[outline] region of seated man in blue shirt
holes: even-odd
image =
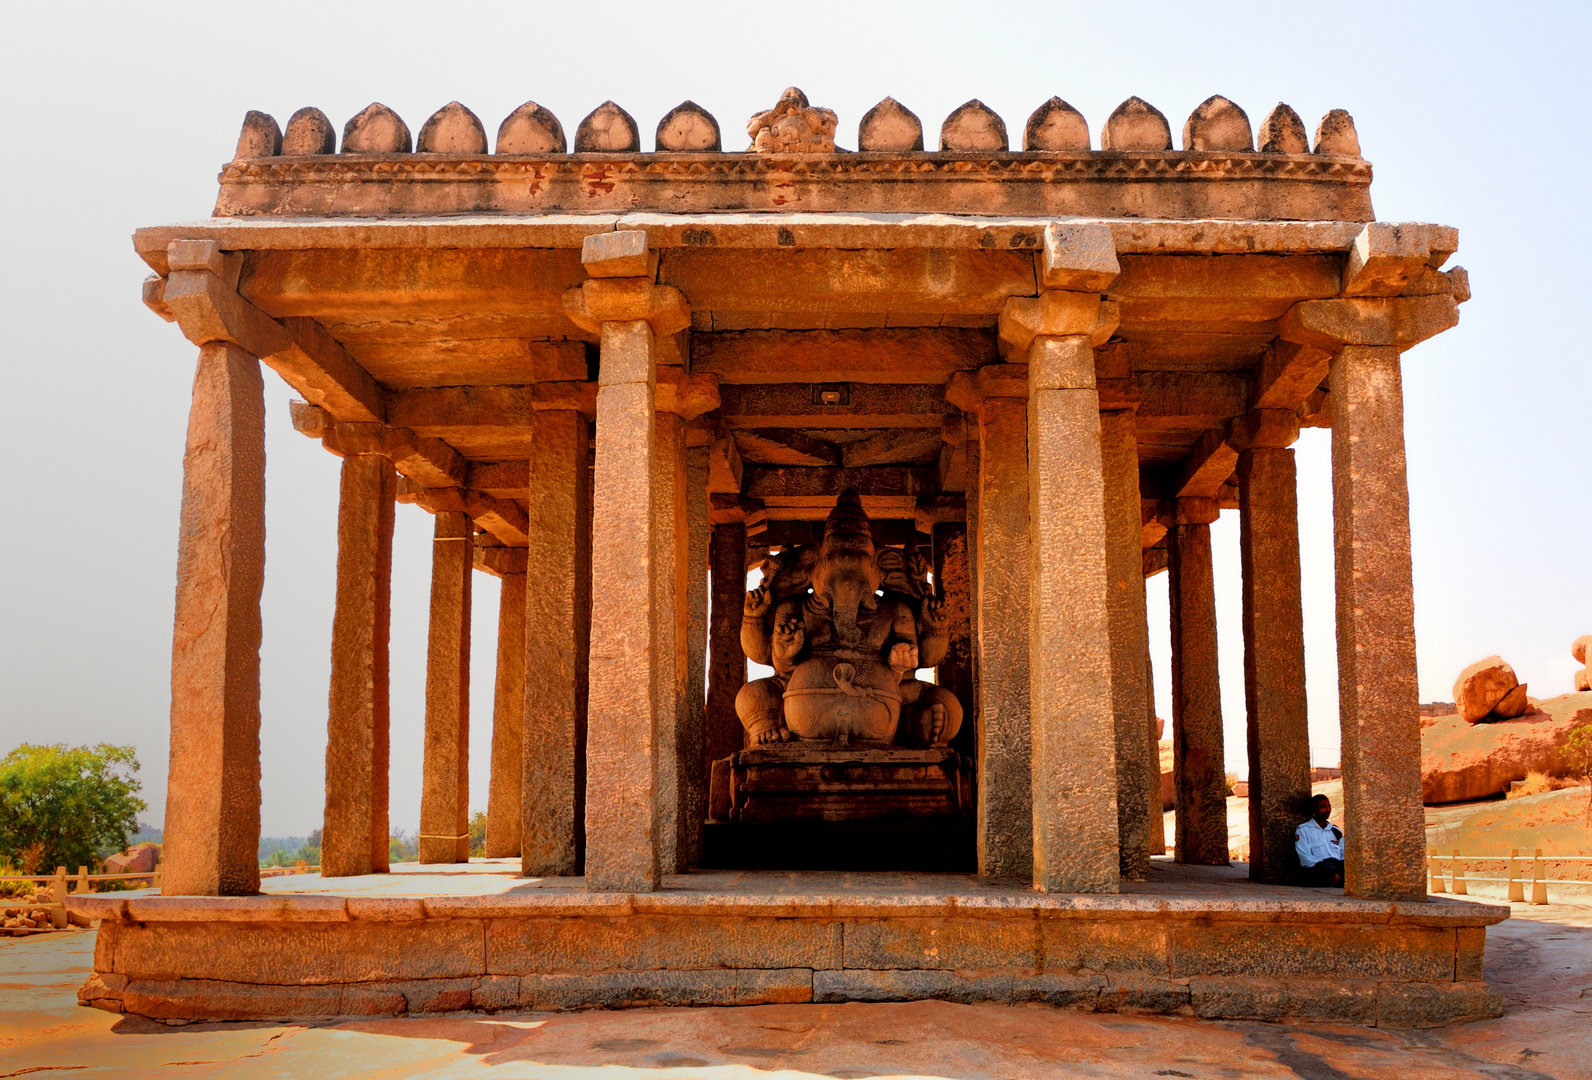
[[[1343,846],[1343,832],[1328,821],[1332,808],[1330,800],[1326,795],[1316,795],[1313,802],[1314,816],[1296,827],[1295,846],[1301,869],[1300,884],[1307,887],[1342,887],[1344,879]]]

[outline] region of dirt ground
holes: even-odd
[[[75,1077],[331,1077],[671,1078],[790,1080],[809,1077],[936,1077],[950,1080],[1095,1077],[1302,1078],[1309,1080],[1392,1077],[1404,1080],[1484,1077],[1496,1080],[1592,1078],[1592,907],[1563,904],[1534,908],[1516,904],[1514,918],[1488,931],[1487,975],[1508,1003],[1504,1018],[1466,1025],[1419,1031],[1084,1014],[1042,1006],[962,1005],[939,1002],[602,1011],[562,1014],[477,1015],[287,1024],[201,1024],[173,1027],[78,1007],[74,992],[92,966],[93,931],[0,939],[0,1078],[66,1072]]]

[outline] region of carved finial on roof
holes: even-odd
[[[1362,157],[1361,150],[1352,116],[1345,110],[1333,109],[1324,116],[1316,131],[1314,153]]]
[[[1189,116],[1183,130],[1183,150],[1226,152],[1253,152],[1253,135],[1249,119],[1243,109],[1221,95],[1213,95],[1200,104]]]
[[[1090,150],[1090,137],[1087,121],[1075,108],[1057,96],[1053,96],[1032,113],[1025,126],[1024,150],[1060,151]]]
[[[1306,130],[1300,117],[1290,106],[1279,102],[1263,121],[1258,133],[1258,150],[1263,153],[1303,154],[1309,152],[1309,144]]]
[[[480,155],[487,152],[486,136],[479,118],[470,110],[456,100],[441,108],[429,118],[421,128],[417,143],[417,152]]]
[[[393,110],[379,103],[372,103],[345,124],[343,135],[342,154],[377,154],[410,153],[412,149],[412,138],[406,124]]]
[[[1172,148],[1170,126],[1164,115],[1154,107],[1136,96],[1132,96],[1116,108],[1111,114],[1102,132],[1100,148],[1104,151],[1166,151]]]
[[[633,117],[610,99],[601,104],[583,119],[577,128],[573,148],[575,153],[623,153],[640,152],[639,132]]]
[[[720,129],[714,117],[695,102],[687,100],[668,112],[658,123],[655,138],[658,151],[683,152],[719,152],[722,148]]]
[[[233,160],[278,156],[281,152],[282,134],[273,116],[259,111],[249,110],[243,123]]]
[[[805,94],[797,88],[791,87],[785,90],[773,108],[755,115],[749,120],[747,130],[752,142],[751,150],[760,153],[834,153],[838,117],[832,110],[810,106]]]
[[[888,96],[864,114],[858,128],[858,150],[863,151],[892,152],[924,151],[924,140],[921,122],[917,116],[894,99]]]
[[[318,108],[306,107],[298,110],[290,117],[282,143],[281,154],[285,156],[329,155],[336,153],[336,131],[328,117]]]
[[[940,151],[959,152],[1007,151],[1010,146],[1003,119],[977,99],[972,99],[954,110],[943,123],[940,135]]]
[[[560,122],[551,112],[533,101],[528,101],[511,113],[500,125],[495,146],[496,155],[564,153],[567,145],[565,135]]]

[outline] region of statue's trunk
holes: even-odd
[[[824,596],[831,608],[834,631],[837,642],[842,648],[859,649],[862,643],[862,636],[858,626],[859,610],[865,605],[871,606],[874,599],[873,561],[864,553],[852,551],[831,552],[826,558]]]

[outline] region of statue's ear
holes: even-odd
[[[900,549],[886,547],[878,550],[875,560],[882,580],[881,585],[884,589],[912,595],[913,592],[907,572],[906,558]]]
[[[813,569],[817,563],[819,555],[815,545],[803,545],[781,552],[779,569],[771,581],[771,593],[777,600],[806,590],[811,581]]]

